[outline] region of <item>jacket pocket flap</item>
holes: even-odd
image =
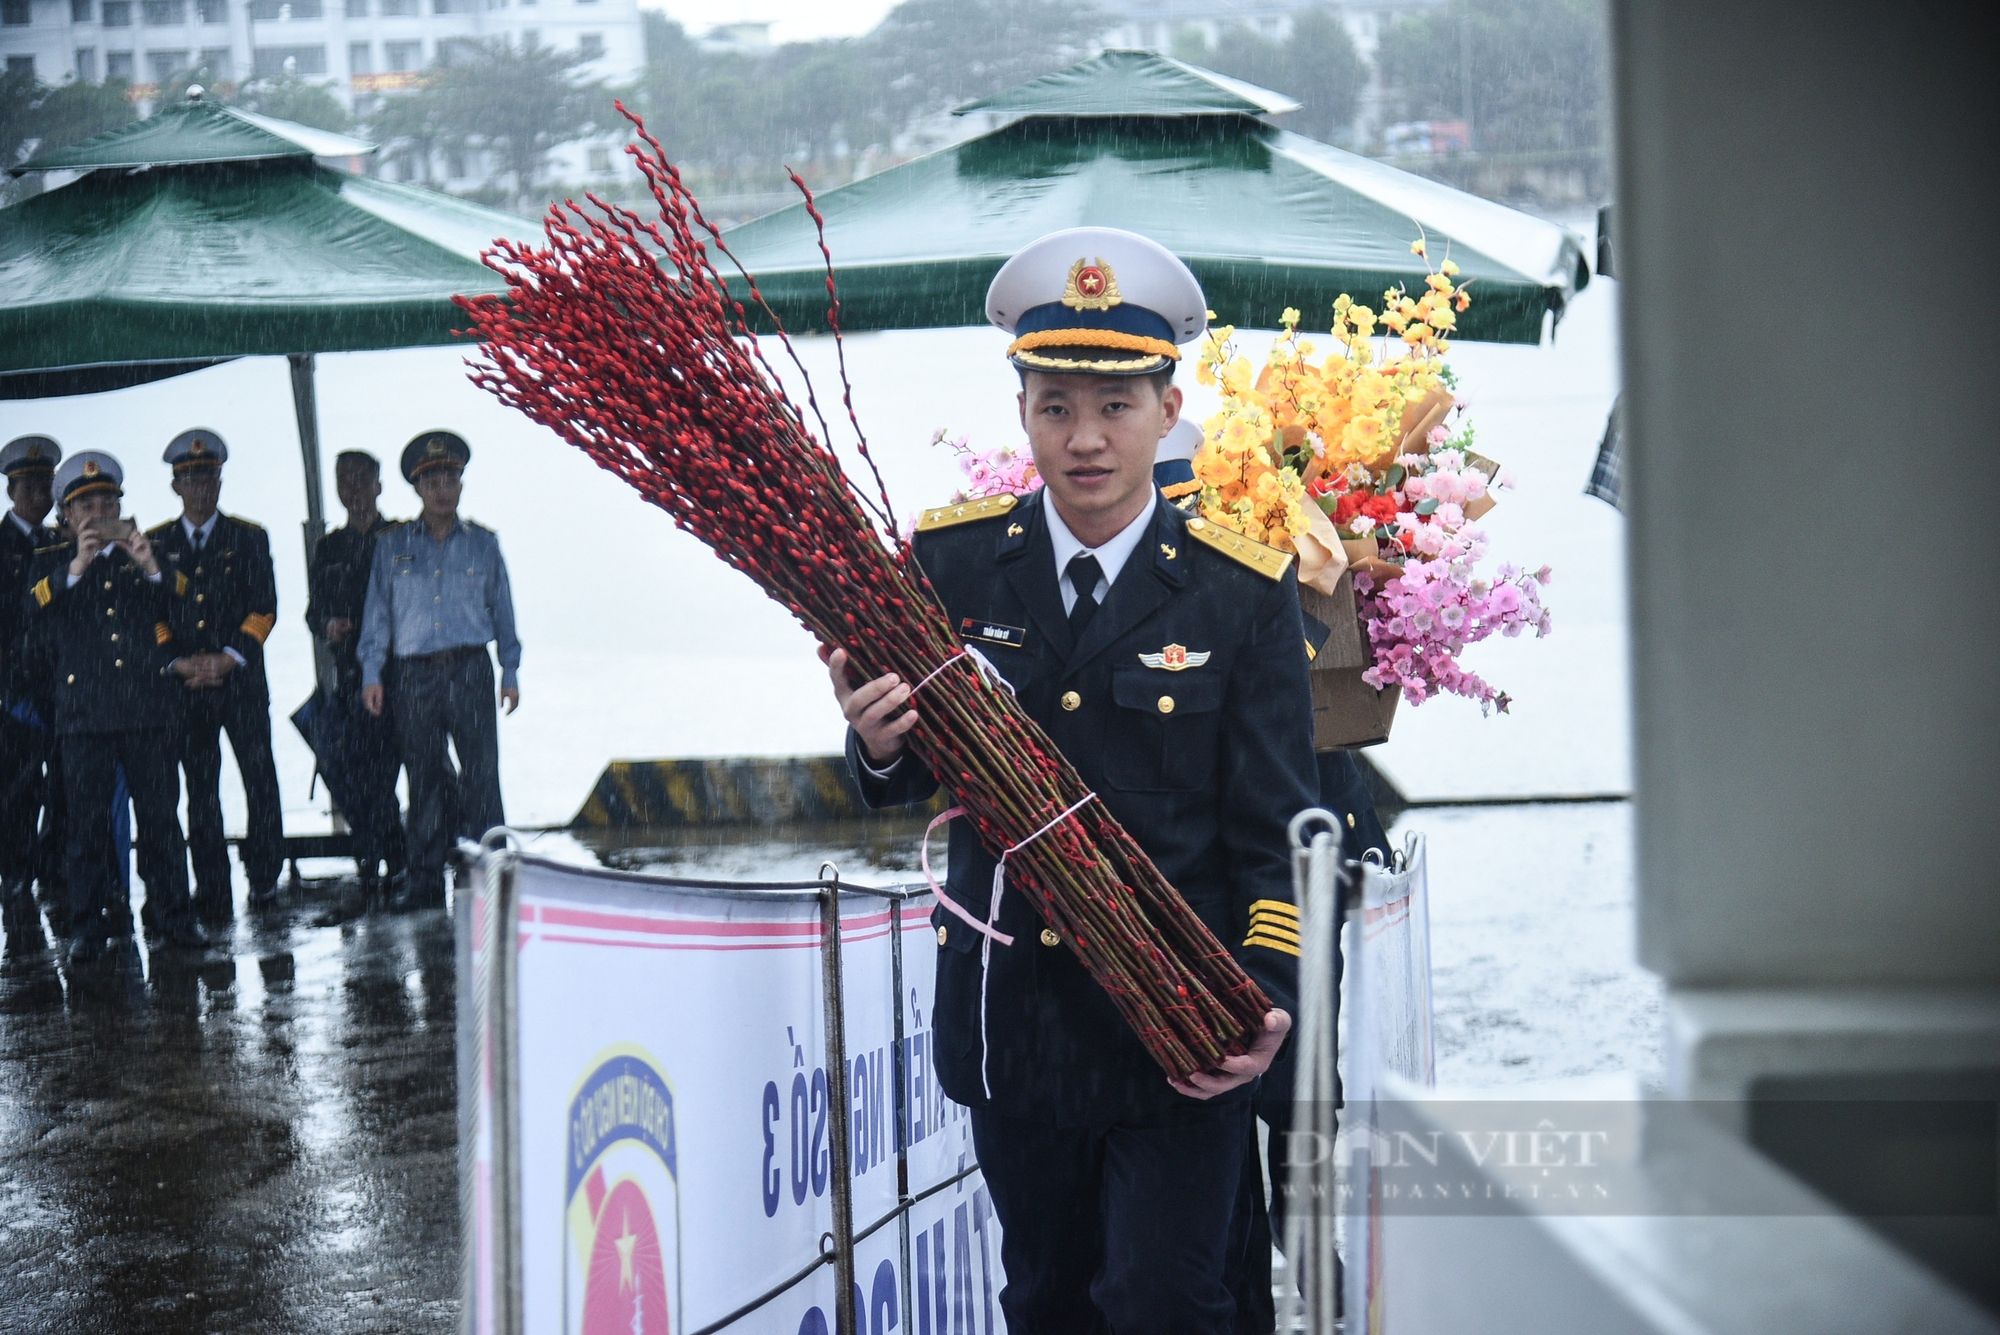
[[[1155,714],[1211,713],[1221,708],[1225,685],[1220,674],[1198,668],[1180,672],[1163,671],[1132,664],[1114,666],[1112,674],[1113,699],[1119,706]]]

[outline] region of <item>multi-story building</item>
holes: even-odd
[[[580,75],[618,85],[635,79],[645,62],[637,0],[0,0],[0,50],[10,71],[26,68],[45,83],[128,79],[132,99],[146,107],[166,80],[191,69],[214,85],[291,75],[322,85],[351,110],[365,114],[372,98],[411,87],[430,62],[449,59],[461,43],[501,40],[576,51],[586,56]],[[569,145],[551,157],[551,170],[560,180],[583,181],[630,175],[629,163],[606,142]],[[447,175],[465,163],[442,164]]]

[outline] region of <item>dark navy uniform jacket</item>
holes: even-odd
[[[1277,1007],[1295,1013],[1297,936],[1285,825],[1316,798],[1303,632],[1294,573],[1272,577],[1190,537],[1188,516],[1163,502],[1078,644],[1071,643],[1040,492],[1006,514],[917,533],[915,553],[953,622],[1012,684],[1023,706]],[[941,944],[934,1015],[934,1057],[944,1091],[963,1104],[1070,1126],[1162,1115],[1199,1105],[1177,1092],[1073,953],[1050,933],[1024,892],[1009,886],[996,924],[1015,944],[993,947],[986,990],[987,1100],[981,1076],[981,935],[941,908],[934,916]],[[987,917],[994,861],[967,820],[952,821],[947,893],[981,922]],[[926,800],[938,782],[912,754],[879,778],[864,767],[851,731],[848,752],[866,800],[878,807]],[[1171,646],[1207,658],[1176,672],[1140,661]],[[1249,1098],[1249,1086],[1223,1097]]]
[[[45,632],[53,664],[53,693],[57,734],[97,733],[176,726],[184,688],[169,666],[180,654],[169,623],[173,578],[170,572],[152,582],[121,547],[97,558],[73,587],[67,582],[76,547],[71,543],[38,555],[27,597],[32,632]]]
[[[35,671],[35,655],[31,645],[29,608],[23,599],[29,588],[37,552],[59,542],[53,531],[39,525],[27,533],[10,516],[0,513],[0,699],[15,703],[40,694],[43,674]]]
[[[180,518],[147,530],[170,590],[171,624],[179,654],[214,653],[233,648],[244,658],[243,666],[230,674],[225,687],[268,699],[263,647],[277,619],[277,592],[268,535],[259,525],[218,512],[204,548],[197,553]]]
[[[359,646],[376,536],[405,522],[378,518],[377,526],[363,533],[346,525],[326,534],[315,547],[309,574],[309,602],[305,619],[314,638],[325,640],[329,621],[343,618],[353,622],[353,629],[340,644],[331,646],[341,693],[357,695],[362,686]]]

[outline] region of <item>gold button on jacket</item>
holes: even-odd
[[[1073,690],[1064,693],[1061,697],[1060,701],[1062,708],[1066,711],[1075,711],[1081,706],[1081,697],[1079,693]]]
[[[1171,714],[1175,707],[1175,702],[1172,696],[1162,695],[1158,701],[1158,709],[1163,714]]]
[[[948,931],[946,927],[940,926],[937,933],[937,939],[940,946],[947,944],[948,936]]]
[[[1044,928],[1039,935],[1043,946],[1052,947],[1060,944],[1061,939],[1058,933],[1050,928]]]

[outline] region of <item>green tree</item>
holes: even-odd
[[[616,116],[602,82],[580,80],[574,71],[587,59],[578,52],[563,52],[537,45],[514,46],[496,41],[462,46],[450,61],[437,61],[426,71],[425,88],[405,99],[385,99],[384,110],[402,100],[420,100],[420,105],[394,113],[434,127],[438,146],[480,148],[495,155],[502,173],[512,179],[510,197],[519,204],[530,201],[543,174],[549,153],[558,146],[584,138]],[[377,112],[373,124],[383,125],[382,112]]]
[[[1445,12],[1404,18],[1384,30],[1377,59],[1393,112],[1405,119],[1470,119],[1475,148],[1483,152],[1577,151],[1602,149],[1608,136],[1608,35],[1601,6],[1594,0],[1453,0]]]
[[[1185,30],[1175,38],[1175,57],[1287,95],[1303,104],[1282,122],[1287,128],[1324,140],[1341,138],[1352,122],[1367,70],[1340,20],[1322,8],[1302,10],[1294,18],[1291,34],[1282,41],[1265,38],[1247,26],[1233,25],[1222,30],[1212,50],[1198,29]]]
[[[100,83],[72,81],[43,90],[31,116],[31,134],[40,141],[38,151],[70,146],[129,123],[137,118],[137,111],[126,95],[127,83],[121,79]]]
[[[0,164],[11,165],[35,153],[69,146],[134,120],[137,114],[125,95],[126,84],[123,80],[102,84],[74,81],[52,87],[42,84],[23,70],[0,75]],[[39,175],[17,178],[0,176],[0,206],[40,192]]]
[[[245,84],[236,92],[235,104],[244,110],[330,131],[343,132],[350,128],[351,118],[338,100],[322,86],[294,76],[281,76]]]
[[[434,186],[433,167],[435,155],[453,144],[442,120],[439,102],[426,88],[410,92],[384,95],[366,119],[366,131],[382,148],[381,159],[386,162],[409,164],[415,168],[414,175],[426,186]]]
[[[904,0],[865,38],[875,57],[898,117],[917,116],[999,91],[1048,73],[1083,57],[1103,27],[1103,17],[1084,0]]]

